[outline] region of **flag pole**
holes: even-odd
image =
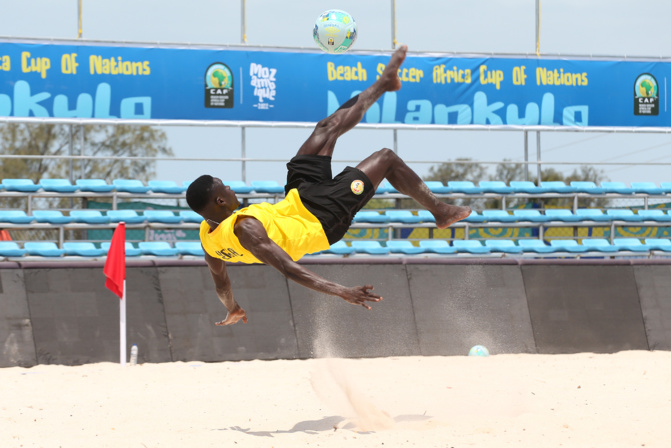
[[[123,285],[123,296],[120,301],[120,363],[123,368],[126,364],[127,353],[126,342],[127,333],[126,328],[126,281],[124,278]]]

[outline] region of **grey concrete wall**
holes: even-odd
[[[208,268],[203,261],[128,261],[128,346],[138,343],[141,362],[246,360],[251,359],[305,358],[317,356],[365,357],[417,355],[464,355],[475,343],[487,346],[492,353],[543,353],[610,352],[635,349],[671,349],[671,261],[598,261],[387,258],[383,259],[307,259],[304,265],[323,277],[350,286],[370,284],[385,298],[370,310],[345,303],[341,298],[320,294],[289,281],[269,266],[228,266],[236,299],[247,312],[250,322],[225,328],[213,325],[227,315],[216,296]],[[118,362],[119,342],[119,299],[106,289],[100,262],[52,263],[0,263],[0,366],[31,366],[39,363],[78,364],[103,361]]]

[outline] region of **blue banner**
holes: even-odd
[[[92,45],[77,42],[49,43],[0,41],[0,116],[113,119],[220,120],[315,122],[337,109],[340,105],[375,81],[389,59],[389,55],[354,53],[333,56],[318,52],[269,51],[239,48],[231,49]],[[667,81],[671,76],[671,62],[664,60],[654,61],[563,59],[523,57],[448,57],[410,54],[399,72],[404,85],[400,91],[385,94],[367,113],[363,122],[456,125],[521,125],[627,127],[671,127],[671,117],[667,104]]]

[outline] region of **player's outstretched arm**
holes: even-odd
[[[247,323],[247,317],[245,311],[237,303],[234,299],[230,280],[226,270],[226,266],[224,261],[211,256],[205,251],[205,259],[209,267],[214,282],[217,295],[222,303],[228,311],[227,318],[214,324],[219,326],[236,324],[241,318],[243,323]]]
[[[305,268],[292,260],[286,252],[268,237],[266,230],[260,222],[254,218],[239,218],[235,226],[235,233],[243,247],[250,251],[254,256],[264,263],[274,267],[289,279],[316,291],[340,297],[350,303],[371,309],[367,302],[378,302],[383,298],[371,292],[374,288],[370,285],[351,287],[347,287],[330,281]]]

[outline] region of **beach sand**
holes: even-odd
[[[209,363],[185,362],[126,366],[110,363],[75,366],[42,365],[31,368],[0,368],[0,447],[322,447],[597,447],[671,447],[671,351],[631,351],[612,354],[536,355],[494,355],[484,358],[466,356],[289,360]]]

